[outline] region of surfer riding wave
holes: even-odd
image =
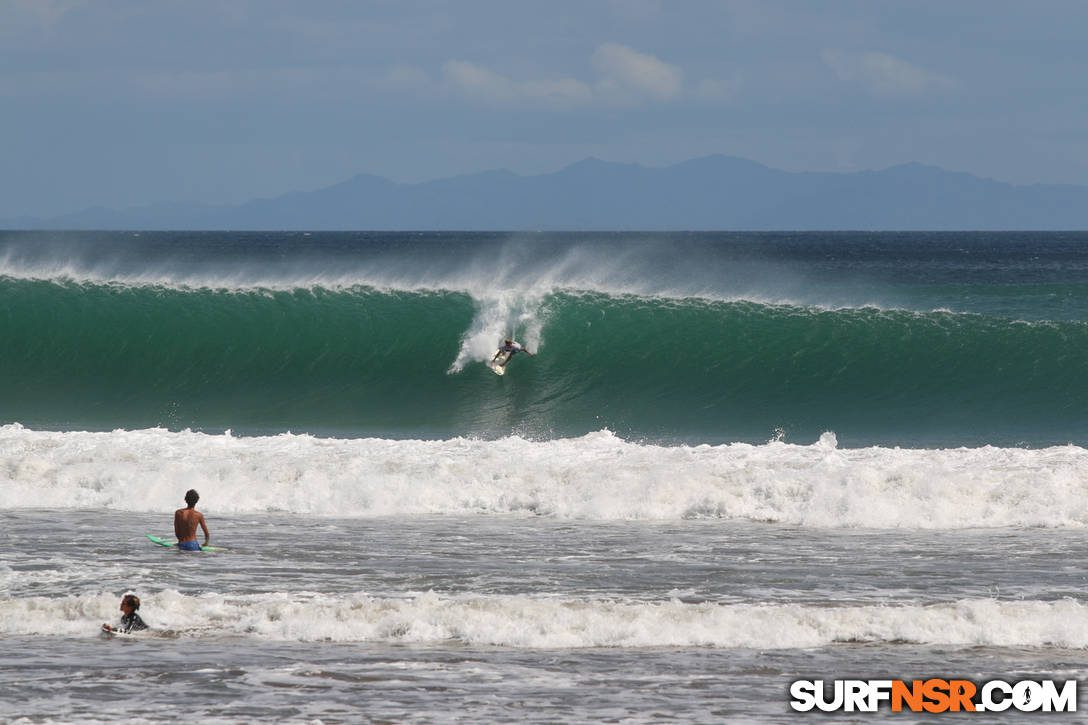
[[[515,354],[519,352],[524,352],[532,357],[536,355],[531,352],[513,339],[507,338],[502,346],[500,346],[491,360],[494,363],[504,356],[503,362],[498,363],[500,367],[504,367]]]

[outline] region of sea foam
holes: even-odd
[[[240,437],[158,429],[104,432],[55,432],[30,430],[17,424],[0,427],[0,508],[104,509],[145,512],[173,510],[186,488],[199,489],[205,509],[218,514],[285,512],[323,517],[360,517],[450,514],[533,515],[586,520],[662,520],[712,518],[762,521],[814,527],[925,528],[942,529],[1013,526],[1088,527],[1088,503],[1082,487],[1088,472],[1088,450],[1075,446],[1030,449],[989,447],[948,449],[840,448],[832,432],[810,446],[785,443],[667,446],[626,441],[605,430],[576,438],[534,442],[514,436],[492,441],[461,438],[445,440],[333,439],[290,434],[262,437]]]
[[[666,647],[703,647],[772,649],[821,647],[839,643],[914,643],[927,645],[1082,648],[1088,646],[1088,608],[1076,601],[1004,601],[992,599],[965,599],[936,605],[860,606],[823,607],[792,604],[747,604],[689,603],[678,600],[645,601],[517,596],[449,596],[431,592],[410,593],[398,598],[374,597],[363,592],[334,596],[317,593],[189,596],[170,590],[142,596],[141,615],[153,629],[139,637],[221,637],[289,641],[375,642],[434,645],[443,643],[518,648]],[[115,594],[88,594],[58,598],[34,597],[0,600],[0,635],[94,636],[100,624],[117,619]]]

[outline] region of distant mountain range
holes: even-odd
[[[401,184],[363,173],[347,181],[311,192],[296,192],[233,206],[163,204],[120,210],[96,208],[48,219],[22,217],[0,221],[0,229],[236,230],[953,230],[1088,230],[1088,187],[1065,185],[1017,186],[915,163],[874,171],[846,173],[795,173],[776,170],[748,160],[714,154],[660,169],[588,158],[549,175],[523,176],[506,171],[492,171],[414,184]]]

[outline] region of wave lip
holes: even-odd
[[[154,631],[146,635],[194,638],[235,637],[292,641],[375,642],[437,645],[448,643],[518,649],[688,647],[777,649],[822,647],[842,643],[905,644],[967,646],[1088,648],[1088,608],[1078,601],[1005,601],[990,599],[964,599],[943,604],[882,606],[808,606],[792,604],[732,604],[544,598],[525,596],[444,596],[433,592],[409,594],[398,598],[373,597],[363,593],[339,596],[317,594],[232,596],[211,594],[193,598],[170,590],[144,596],[141,613]],[[89,636],[116,614],[116,596],[106,594],[0,600],[0,635]]]

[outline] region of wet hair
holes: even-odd
[[[193,506],[197,503],[199,499],[199,495],[195,489],[191,489],[186,492],[184,499],[188,505]]]
[[[135,595],[130,593],[124,595],[122,599],[122,605],[126,604],[132,606],[134,610],[139,610],[140,606],[140,599]]]

